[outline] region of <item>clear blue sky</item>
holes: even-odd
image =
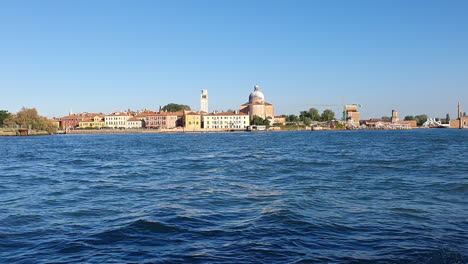
[[[468,111],[468,1],[390,0],[258,1],[227,0],[223,1],[94,1],[0,1],[0,108],[15,112],[23,106],[37,108],[41,114],[51,117],[66,115],[70,108],[75,112],[108,112],[127,109],[154,109],[171,102],[187,104],[199,110],[200,89],[209,89],[210,110],[236,109],[246,101],[255,84],[261,85],[267,100],[276,105],[276,114],[291,114],[318,104],[339,104],[345,96],[348,103],[361,103],[363,117],[379,117],[390,114],[391,109],[399,109],[402,115],[426,113],[432,116],[456,115],[456,104],[460,100]]]

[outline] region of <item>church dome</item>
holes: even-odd
[[[264,102],[264,95],[262,91],[260,91],[260,88],[257,84],[254,88],[254,91],[250,94],[249,98],[249,102],[251,103],[256,102]]]

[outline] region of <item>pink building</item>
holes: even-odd
[[[153,128],[170,129],[175,128],[182,125],[183,111],[177,112],[156,112],[148,111],[139,114],[135,117],[140,118],[144,121],[144,126],[148,128]]]

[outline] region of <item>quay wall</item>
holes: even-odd
[[[244,129],[184,129],[179,129],[112,129],[90,130],[69,130],[61,132],[67,134],[121,134],[142,133],[148,133],[146,134],[153,133],[197,133],[220,132],[240,132],[247,131]]]

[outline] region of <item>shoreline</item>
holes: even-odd
[[[88,135],[111,134],[172,134],[195,133],[240,133],[251,132],[255,133],[274,132],[300,132],[309,131],[313,132],[336,131],[360,131],[364,130],[369,131],[377,131],[404,130],[412,130],[429,129],[427,128],[421,128],[417,128],[407,129],[322,129],[318,130],[310,129],[305,129],[283,130],[276,129],[260,131],[251,131],[243,129],[189,129],[191,130],[183,129],[123,129],[87,130],[71,130],[67,131],[61,130],[54,134],[50,134],[44,131],[33,131],[31,134],[23,136],[35,136],[58,135]],[[0,131],[0,137],[10,137],[19,136],[16,131],[12,131],[4,132]]]

